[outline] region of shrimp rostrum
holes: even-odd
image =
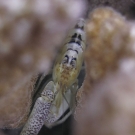
[[[27,122],[23,128],[21,135],[37,135],[43,125],[44,125],[50,128],[63,122],[73,113],[75,106],[75,99],[76,93],[78,89],[78,81],[77,79],[81,69],[83,61],[84,53],[86,47],[86,43],[84,27],[84,21],[83,19],[79,19],[79,20],[73,29],[68,36],[65,43],[62,47],[61,51],[57,57],[53,67],[52,78],[47,84],[42,87],[42,89],[41,96],[37,98],[36,102],[30,115]],[[60,118],[65,112],[69,107],[70,111],[61,119]]]

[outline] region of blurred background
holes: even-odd
[[[81,135],[135,135],[135,97],[134,83],[135,78],[134,74],[135,68],[134,57],[135,45],[134,47],[135,31],[134,23],[135,15],[135,0],[67,0],[9,0],[11,1],[0,0],[0,129],[0,135],[19,135],[22,128],[26,122],[31,106],[33,100],[32,98],[35,92],[34,87],[39,74],[43,73],[46,75],[50,73],[56,56],[58,51],[62,45],[69,30],[73,28],[77,20],[81,17],[87,20],[86,32],[87,31],[88,48],[85,55],[85,62],[87,75],[84,82],[85,70],[82,70],[79,77],[81,86],[84,80],[83,86],[82,86],[77,95],[78,104],[75,115],[77,122],[74,120],[74,116],[70,116],[64,123],[50,129],[44,126],[40,131],[39,135],[47,134],[52,135],[72,135],[70,134]],[[107,9],[104,7],[110,7],[113,9]],[[81,109],[83,104],[85,109]]]

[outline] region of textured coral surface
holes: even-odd
[[[127,17],[129,19],[135,19],[134,10],[135,12],[135,0],[87,0],[88,2],[88,12],[94,11],[92,10],[98,7],[104,7],[108,6],[106,7],[111,7],[122,14],[123,15]]]
[[[75,116],[77,117],[80,112],[80,117],[77,121],[75,130],[77,135],[83,135],[87,134],[94,135],[122,135],[134,135],[135,124],[134,119],[135,110],[134,91],[135,78],[134,73],[135,70],[134,57],[132,53],[135,49],[134,45],[135,41],[135,27],[134,23],[125,20],[117,11],[129,19],[135,19],[135,0],[87,0],[87,8],[85,8],[85,16],[87,19],[87,14],[92,11],[92,13],[89,17],[90,19],[87,26],[88,38],[88,48],[86,54],[86,71],[87,75],[85,79],[84,84],[77,95],[78,105]],[[68,28],[74,25],[76,18],[82,13],[83,7],[83,3],[78,0],[77,1],[71,0],[66,1],[60,0],[53,0],[53,2],[49,0],[9,0],[11,1],[0,0],[0,65],[0,127],[14,128],[22,124],[26,120],[26,116],[29,111],[32,91],[33,86],[36,79],[35,73],[42,72],[48,73],[52,61],[55,56],[57,48],[61,45],[61,43],[65,36]],[[39,135],[47,134],[52,135],[71,135],[71,121],[68,119],[65,123],[57,127],[50,129],[43,127]],[[20,130],[20,129],[6,130],[0,132],[0,135],[18,135]],[[102,9],[92,10],[101,6],[106,6],[113,7],[114,10]],[[33,79],[30,78],[34,75]]]
[[[135,94],[135,48],[135,40],[133,39],[135,35],[134,33],[135,31],[133,24],[127,21],[117,12],[110,8],[96,8],[89,16],[86,28],[87,33],[88,47],[86,51],[85,57],[86,71],[86,75],[84,83],[82,87],[79,91],[77,95],[78,104],[75,115],[77,122],[76,135],[119,135],[121,134],[126,135],[135,135],[135,124],[134,120],[135,114],[135,106],[134,108],[135,100],[134,96]]]

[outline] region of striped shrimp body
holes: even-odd
[[[66,91],[75,83],[78,76],[80,72],[82,65],[83,61],[84,51],[86,47],[86,37],[84,29],[84,25],[85,23],[83,19],[80,19],[77,24],[76,24],[74,28],[68,36],[67,40],[62,49],[60,54],[58,56],[55,63],[53,70],[53,80],[55,84],[55,88],[58,94],[57,94],[55,99],[56,103],[56,106],[58,109],[62,101],[62,98]]]

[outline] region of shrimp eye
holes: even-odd
[[[64,64],[68,63],[69,58],[66,54],[62,62]]]
[[[75,68],[76,66],[76,58],[74,58],[70,61],[72,62],[69,64],[73,65],[71,66]]]

